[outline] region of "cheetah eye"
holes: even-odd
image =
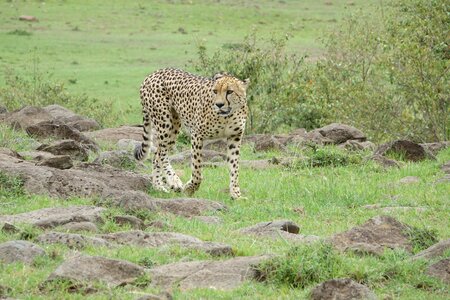
[[[231,90],[227,90],[226,94],[229,95],[233,93],[233,91]]]
[[[216,94],[217,94],[217,90],[213,90],[213,93]]]

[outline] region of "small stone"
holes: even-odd
[[[70,156],[68,155],[57,155],[52,157],[44,159],[35,164],[38,166],[44,166],[61,169],[69,169],[73,167],[73,163]]]
[[[38,22],[38,20],[35,16],[25,15],[21,15],[23,16],[19,16],[19,20],[21,21],[34,22]]]
[[[386,157],[381,155],[376,155],[376,154],[372,156],[371,159],[380,165],[385,168],[393,167],[400,168],[401,166],[401,164],[397,161]]]
[[[255,256],[251,257],[238,257],[222,261],[203,261],[181,262],[164,265],[153,268],[149,271],[153,284],[159,287],[170,288],[174,285],[182,291],[198,288],[207,288],[221,290],[228,290],[233,289],[241,285],[247,280],[255,279],[257,275],[255,268],[256,265],[269,258],[269,256]]]
[[[89,245],[99,247],[103,246],[108,247],[111,245],[108,242],[100,238],[93,237],[89,237],[78,234],[66,233],[54,232],[45,233],[38,236],[36,240],[41,243],[52,244],[58,243],[63,244],[71,248],[80,249],[84,248]]]
[[[13,225],[13,224],[6,222],[5,222],[2,227],[1,231],[5,233],[12,234],[20,232],[20,229]]]
[[[137,229],[142,229],[146,226],[144,226],[144,222],[140,219],[134,216],[128,215],[124,215],[122,216],[114,216],[113,219],[116,224],[123,225],[130,225],[132,228]]]
[[[218,225],[216,224],[221,224],[222,222],[221,218],[220,218],[216,216],[197,216],[193,218],[207,224]]]
[[[370,219],[362,225],[353,228],[345,232],[336,234],[330,238],[331,243],[339,250],[344,251],[352,251],[360,253],[369,253],[375,255],[381,255],[384,251],[385,248],[392,249],[402,249],[411,252],[412,250],[412,245],[407,232],[409,227],[393,218],[388,216],[377,216]]]
[[[60,280],[68,280],[73,282],[88,283],[99,280],[111,287],[123,286],[132,283],[145,274],[144,268],[124,260],[117,260],[96,256],[79,255],[74,257],[70,258],[65,261],[48,277],[47,281]]]
[[[98,228],[94,223],[90,222],[69,222],[71,223],[64,224],[61,228],[69,232],[81,232],[85,231],[86,232],[90,232],[94,233],[98,232]]]
[[[450,258],[446,258],[439,261],[435,263],[428,267],[426,274],[439,279],[448,284],[450,284]]]
[[[88,153],[85,147],[81,144],[73,140],[62,140],[56,141],[48,145],[42,145],[36,150],[49,152],[55,155],[67,155],[73,158],[78,160],[85,161],[89,158]]]
[[[414,176],[408,176],[406,177],[405,177],[399,180],[399,183],[402,184],[412,184],[419,183],[420,181],[420,179],[418,177]]]
[[[332,279],[322,283],[317,286],[312,290],[310,295],[310,299],[315,300],[375,300],[378,298],[376,296],[369,288],[350,279]]]
[[[30,242],[21,240],[15,241],[10,241],[0,244],[0,259],[3,263],[7,263],[21,262],[25,264],[32,264],[36,258],[36,257],[40,256],[45,255],[45,251],[39,246]]]
[[[430,259],[442,256],[444,253],[450,249],[450,239],[446,239],[448,240],[441,241],[418,253],[412,257],[413,260],[420,259]]]

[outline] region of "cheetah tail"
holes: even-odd
[[[144,124],[143,131],[144,129],[143,138],[143,142],[140,144],[136,145],[134,152],[134,155],[135,159],[142,161],[146,158],[150,148],[151,139],[150,126],[145,126]]]

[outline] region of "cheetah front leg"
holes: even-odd
[[[185,185],[183,189],[188,195],[192,195],[196,191],[197,191],[200,185],[202,179],[201,168],[202,160],[202,156],[203,140],[193,135],[191,141],[192,146],[191,151],[191,164],[192,174],[191,178]]]
[[[232,199],[236,199],[241,198],[241,194],[238,180],[239,174],[239,159],[241,142],[242,134],[240,135],[232,136],[227,138],[227,158],[229,170],[230,178],[230,183],[229,187],[230,195]]]

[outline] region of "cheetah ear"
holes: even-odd
[[[248,78],[242,81],[245,89],[247,89],[250,82],[250,79]]]
[[[213,81],[215,81],[227,75],[227,73],[225,72],[220,72],[216,74],[213,76]]]

